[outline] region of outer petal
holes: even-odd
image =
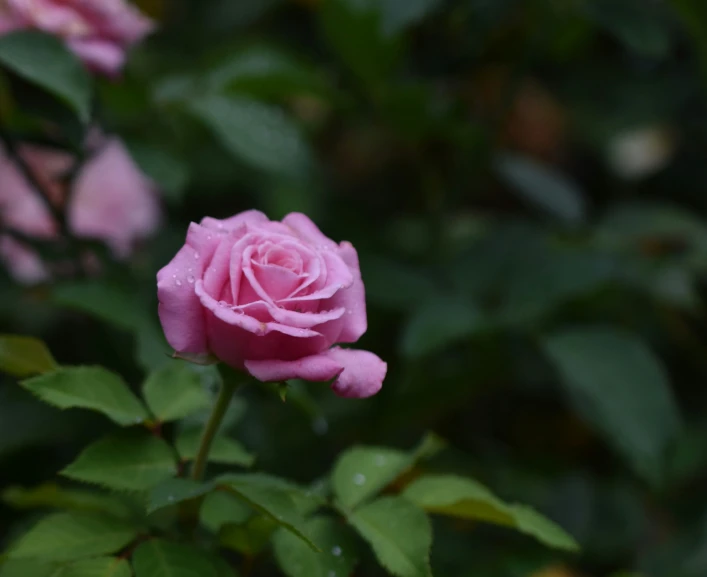
[[[73,40],[69,40],[68,44],[70,48],[83,62],[89,69],[111,76],[117,75],[123,67],[126,57],[125,50],[120,46],[111,40],[89,39],[80,38]]]
[[[242,225],[247,224],[261,224],[269,222],[268,217],[262,212],[255,210],[248,210],[226,219],[217,219],[209,217],[205,217],[201,222],[202,226],[214,230],[226,232],[236,229]]]
[[[324,302],[327,308],[338,308],[342,307],[346,309],[345,321],[337,342],[348,343],[356,342],[367,330],[367,319],[365,297],[365,290],[360,271],[358,257],[355,249],[349,242],[343,242],[340,246],[339,254],[350,269],[354,278],[353,284],[349,287],[338,292],[330,299]]]
[[[159,306],[158,312],[168,343],[179,353],[202,354],[208,353],[208,346],[203,308],[195,290],[196,283],[203,275],[204,267],[208,265],[218,244],[218,238],[210,234],[208,230],[192,222],[189,228],[186,244],[177,254],[172,261],[157,273]]]
[[[346,349],[336,347],[322,353],[291,361],[273,360],[246,360],[244,364],[247,371],[257,379],[266,382],[272,382],[298,378],[304,380],[317,382],[335,379],[332,388],[337,395],[349,398],[364,398],[374,395],[380,390],[387,371],[387,364],[374,354],[367,351]]]
[[[281,221],[295,231],[300,237],[314,245],[328,248],[334,250],[338,248],[335,242],[325,236],[311,219],[302,213],[289,213]]]
[[[387,372],[387,364],[374,354],[365,350],[344,349],[335,347],[324,353],[327,357],[336,361],[344,368],[332,385],[332,389],[337,395],[347,398],[365,398],[376,394],[382,388],[382,384]]]
[[[257,379],[264,382],[272,382],[283,381],[296,378],[316,382],[327,381],[336,377],[343,369],[341,364],[323,354],[319,354],[292,361],[272,360],[262,360],[258,361],[250,360],[245,361],[245,367],[248,372]]]

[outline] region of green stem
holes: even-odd
[[[201,481],[204,476],[212,443],[230,403],[232,397],[238,386],[237,380],[232,379],[224,379],[222,385],[211,414],[202,433],[200,444],[193,466],[191,474],[192,479],[196,481]]]

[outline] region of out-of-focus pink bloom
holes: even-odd
[[[118,258],[128,257],[136,242],[151,235],[160,224],[161,212],[157,191],[153,183],[143,175],[119,139],[107,139],[102,143],[77,175],[66,211],[69,230],[75,237],[100,240],[106,243]],[[45,202],[34,189],[10,158],[2,154],[0,158],[0,225],[37,240],[50,240],[58,237],[58,226]],[[61,207],[66,199],[64,177],[73,165],[74,159],[68,154],[37,147],[22,146],[20,153],[36,179],[48,193],[54,205]],[[20,241],[5,235],[0,238],[0,258],[19,282],[30,283],[44,280],[49,275],[39,256],[29,247]]]
[[[140,171],[121,142],[115,138],[108,141],[95,156],[88,161],[77,178],[68,211],[69,228],[78,237],[102,240],[112,249],[116,256],[123,258],[129,255],[135,242],[149,236],[160,225],[161,211],[154,184]]]
[[[116,74],[123,67],[127,50],[154,29],[153,22],[124,0],[0,0],[0,34],[19,29],[38,29],[63,39],[71,50],[92,70],[110,75]]]

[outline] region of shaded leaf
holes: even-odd
[[[386,448],[370,447],[356,447],[348,450],[341,455],[337,461],[332,472],[332,487],[335,494],[342,505],[347,508],[355,508],[358,504],[375,495],[413,465],[413,458],[404,452]]]
[[[100,492],[86,490],[63,488],[51,483],[31,488],[17,487],[9,487],[2,492],[2,500],[9,505],[18,509],[52,508],[61,510],[80,511],[98,513],[106,513],[121,517],[128,516],[130,512],[125,503],[115,496]]]
[[[584,195],[575,185],[562,175],[533,161],[515,154],[504,154],[496,160],[496,170],[500,177],[528,201],[554,216],[570,224],[575,224],[584,220],[586,209]]]
[[[222,526],[218,534],[219,540],[219,544],[223,547],[236,551],[248,556],[254,556],[263,552],[265,548],[269,545],[272,535],[279,525],[271,516],[265,515],[257,514],[251,517],[243,524],[228,523]],[[298,538],[293,536],[293,539],[301,542]],[[293,535],[288,531],[286,531],[288,535]]]
[[[129,562],[125,559],[120,559],[108,557],[100,557],[102,558],[88,559],[74,562],[59,569],[52,577],[132,577],[132,571]]]
[[[190,110],[210,128],[228,150],[236,157],[252,167],[266,172],[292,176],[302,175],[307,171],[311,163],[311,157],[308,145],[299,128],[280,109],[243,97],[230,97],[211,95],[192,100],[189,105]]]
[[[0,371],[19,377],[27,377],[31,375],[44,373],[58,368],[56,362],[43,341],[30,337],[15,335],[0,335]]]
[[[318,548],[303,531],[304,520],[297,503],[296,496],[299,490],[283,480],[265,475],[258,474],[224,475],[213,481],[243,500],[257,511],[271,518],[279,525],[283,527],[304,541],[317,552]]]
[[[209,461],[217,463],[238,465],[244,467],[251,467],[255,461],[255,456],[251,454],[238,442],[226,436],[220,435],[214,438],[209,455]],[[199,447],[201,436],[201,431],[192,429],[188,429],[179,434],[176,441],[176,448],[181,459],[186,460],[193,460],[196,456]]]
[[[0,62],[18,75],[52,93],[71,107],[83,123],[89,121],[92,90],[90,76],[78,60],[59,39],[53,36],[34,31],[20,31],[7,34],[0,38]]]
[[[147,176],[158,185],[167,200],[176,203],[181,201],[189,182],[189,173],[185,162],[161,148],[151,146],[141,143],[127,143],[130,153],[136,163]]]
[[[598,429],[624,456],[640,474],[656,482],[663,472],[666,447],[680,429],[680,415],[664,369],[660,361],[642,341],[633,335],[612,329],[589,328],[561,332],[546,338],[541,345],[557,369],[577,411]]]
[[[378,0],[329,0],[321,4],[319,11],[320,23],[327,41],[346,65],[367,84],[376,85],[385,79],[397,64],[401,49],[400,37],[385,34],[383,30],[382,6]]]
[[[321,553],[313,551],[300,540],[287,531],[281,529],[276,532],[273,539],[275,557],[281,570],[289,577],[330,577],[334,575],[345,576],[351,575],[357,560],[357,544],[349,529],[340,523],[332,519],[323,517],[317,517],[306,522],[305,530],[322,549]]]
[[[578,550],[578,544],[564,530],[532,509],[521,505],[508,505],[496,497],[489,489],[472,479],[449,475],[423,476],[407,487],[402,496],[429,512],[482,521],[512,527],[535,538],[549,546],[569,550]]]
[[[433,353],[458,341],[476,334],[487,326],[482,312],[473,305],[458,298],[435,298],[429,300],[422,306],[414,312],[404,330],[401,345],[401,350],[406,356],[415,357]]]
[[[164,440],[145,434],[110,437],[94,442],[81,453],[78,458],[60,473],[65,476],[80,481],[97,484],[113,489],[131,491],[141,491],[149,489],[177,473],[174,451]]]
[[[159,539],[153,539],[140,545],[135,551],[132,558],[133,565],[136,577],[226,577],[234,574],[221,560],[204,552],[200,549],[183,543],[174,543]]]
[[[165,507],[174,505],[183,501],[188,500],[205,495],[214,489],[213,483],[205,483],[182,478],[171,478],[162,482],[151,489],[148,499],[147,512],[151,513],[157,510]]]
[[[117,375],[101,367],[70,367],[61,369],[23,381],[21,385],[44,401],[62,409],[75,408],[89,409],[102,413],[119,425],[124,426],[139,424],[148,418],[148,413],[139,399],[133,395],[125,382]]]
[[[209,407],[211,403],[210,397],[203,386],[200,376],[194,371],[188,363],[176,361],[151,373],[146,380],[143,386],[143,394],[148,406],[158,421],[163,422],[178,420]]]
[[[200,518],[202,524],[214,533],[218,533],[222,526],[230,523],[239,524],[245,522],[253,513],[252,508],[246,504],[243,500],[230,493],[222,491],[216,491],[206,495],[201,507]]]
[[[379,562],[392,574],[401,577],[431,577],[429,555],[432,542],[432,532],[429,520],[424,512],[412,503],[400,497],[385,497],[359,508],[348,516],[348,521],[371,546]]]
[[[42,519],[12,546],[8,554],[10,558],[55,561],[69,561],[113,553],[123,548],[136,537],[137,533],[132,526],[119,519],[94,515],[74,513],[56,513]]]

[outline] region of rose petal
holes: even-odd
[[[374,395],[380,390],[387,371],[387,364],[374,354],[367,351],[336,348],[321,353],[292,361],[274,360],[246,360],[244,364],[247,371],[258,380],[265,382],[277,382],[296,378],[316,382],[327,381],[335,378],[332,388],[337,395],[348,398],[364,398]]]
[[[382,388],[382,384],[387,372],[387,364],[374,354],[367,351],[334,347],[323,354],[341,364],[344,368],[330,388],[338,395],[347,398],[365,398],[376,394]]]
[[[291,336],[299,338],[320,337],[320,333],[312,330],[293,327],[274,322],[262,322],[244,313],[242,309],[238,309],[234,310],[231,306],[223,306],[205,291],[202,281],[196,281],[195,293],[199,298],[202,305],[213,313],[215,317],[227,324],[238,327],[256,335],[262,336],[274,331]]]
[[[365,296],[365,290],[360,271],[358,257],[355,249],[349,242],[341,242],[340,254],[344,262],[350,267],[354,280],[350,287],[340,291],[322,305],[333,308],[342,307],[346,309],[345,321],[337,341],[343,343],[354,343],[367,331],[367,320]]]
[[[302,213],[291,213],[282,218],[283,223],[298,233],[299,236],[314,245],[334,250],[338,248],[335,242],[325,236],[311,219]]]
[[[158,312],[168,343],[179,353],[204,354],[208,352],[208,347],[201,303],[195,292],[196,279],[202,278],[204,265],[210,261],[219,240],[206,229],[193,222],[189,227],[185,245],[177,254],[174,259],[157,273],[159,306]]]
[[[209,217],[205,217],[200,224],[205,227],[213,230],[227,232],[236,229],[242,225],[249,224],[267,223],[269,220],[265,214],[256,210],[250,210],[238,214],[232,217],[225,219],[217,219]]]
[[[335,360],[322,354],[305,357],[294,361],[272,360],[246,360],[244,364],[247,371],[257,379],[263,382],[275,382],[293,379],[300,379],[317,382],[332,380],[343,370],[343,366]]]

